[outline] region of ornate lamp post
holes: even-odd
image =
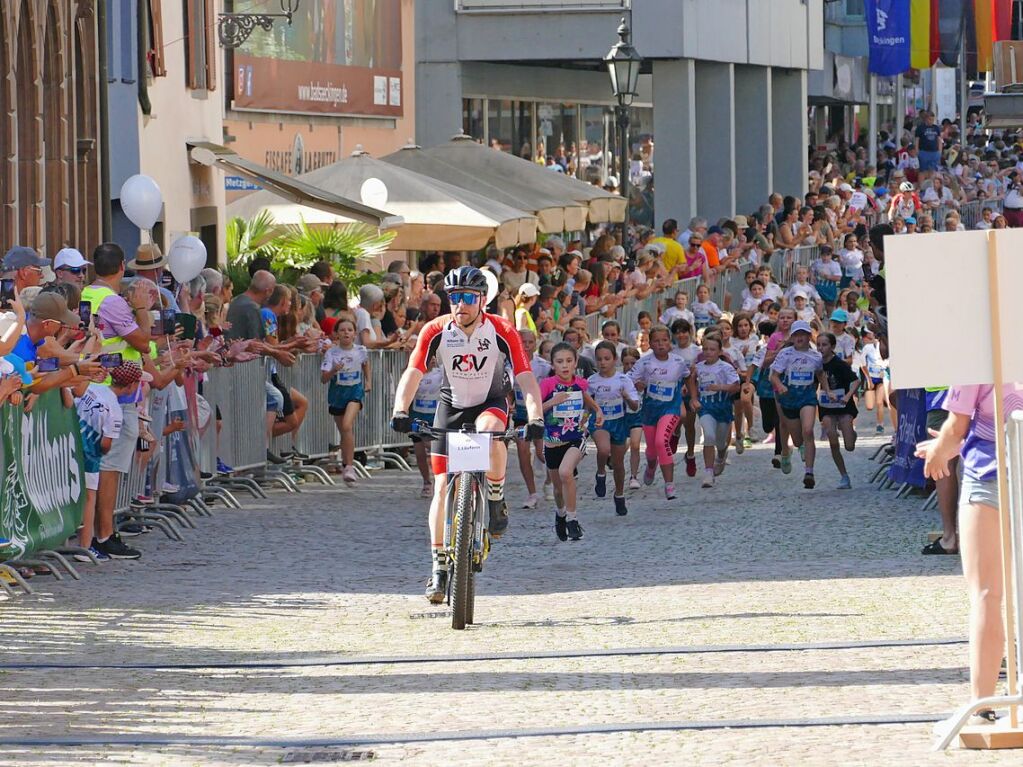
[[[617,30],[619,39],[604,58],[611,79],[612,91],[618,103],[615,110],[619,134],[618,142],[620,159],[619,191],[626,201],[626,218],[622,225],[622,244],[628,254],[629,246],[627,239],[628,225],[629,177],[630,161],[628,149],[629,108],[637,94],[637,86],[642,62],[642,58],[630,42],[630,28],[624,16]]]
[[[223,47],[233,49],[243,44],[257,26],[268,32],[272,29],[275,19],[284,18],[290,26],[294,15],[298,9],[300,0],[279,0],[281,13],[219,13],[217,27],[219,41]]]

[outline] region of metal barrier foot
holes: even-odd
[[[870,460],[876,460],[880,454],[888,448],[892,446],[891,442],[884,443],[871,455]]]
[[[935,488],[928,497],[923,504],[922,509],[924,511],[936,508],[938,504],[937,497],[937,491]]]
[[[376,454],[384,463],[393,463],[399,470],[412,472],[414,470],[401,455],[388,451],[382,451]]]
[[[166,503],[157,503],[147,507],[147,510],[159,512],[165,514],[183,526],[192,529],[197,529],[195,523],[188,515],[182,505]]]
[[[872,476],[870,480],[870,484],[876,483],[885,473],[893,461],[884,461]]]
[[[261,481],[270,484],[279,484],[286,492],[293,493],[298,493],[300,490],[290,477],[284,471],[268,470],[261,476]]]
[[[64,580],[64,575],[50,562],[38,559],[19,559],[15,560],[9,560],[9,564],[16,566],[25,566],[34,568],[43,567],[59,581]]]
[[[336,484],[330,476],[320,467],[312,465],[297,465],[288,469],[291,472],[310,477],[325,485],[334,485]]]
[[[101,561],[88,549],[78,546],[63,546],[55,550],[62,554],[80,555],[79,554],[87,556],[91,563],[99,565]]]
[[[168,518],[161,514],[150,514],[145,512],[140,509],[132,509],[124,514],[132,521],[153,526],[165,534],[168,538],[183,542],[183,538],[174,526],[170,523]]]
[[[256,482],[250,477],[232,476],[227,478],[221,478],[217,480],[217,486],[223,486],[229,488],[236,488],[248,491],[256,498],[265,499],[268,497]]]
[[[370,472],[363,464],[358,461],[353,461],[352,465],[356,472],[361,478],[366,479],[371,479],[372,477]]]
[[[32,594],[35,592],[32,588],[22,576],[16,568],[6,563],[0,564],[0,570],[8,573],[23,590],[26,594]],[[9,588],[9,584],[3,581],[5,588]]]
[[[81,576],[66,557],[57,551],[51,550],[37,551],[37,555],[41,558],[54,560],[64,567],[73,580],[81,580]]]
[[[216,500],[218,500],[230,508],[240,509],[241,505],[235,496],[226,488],[208,485],[203,489],[204,503],[209,504]]]
[[[896,498],[901,498],[908,495],[912,490],[912,486],[904,482],[899,488],[896,494]]]
[[[185,502],[185,506],[194,510],[197,515],[204,517],[211,517],[213,516],[212,512],[200,495],[190,499]]]

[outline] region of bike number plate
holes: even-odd
[[[459,433],[448,433],[447,438],[448,466],[447,470],[449,474],[464,472],[488,472],[491,467],[491,435],[487,434]]]

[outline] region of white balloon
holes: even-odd
[[[366,206],[378,209],[382,209],[387,205],[389,194],[386,184],[381,180],[374,177],[366,179],[361,186],[360,191],[361,202]]]
[[[207,251],[203,242],[198,237],[187,235],[179,238],[172,244],[168,254],[168,267],[177,282],[184,283],[194,279],[206,265],[207,257]]]
[[[497,275],[487,267],[480,269],[488,282],[488,292],[486,300],[486,304],[489,305],[496,297],[499,291],[499,281]]]
[[[131,222],[141,229],[151,230],[158,219],[162,209],[163,201],[161,190],[153,179],[145,175],[134,175],[126,180],[120,189],[120,202],[122,210]]]

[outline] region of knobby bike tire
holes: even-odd
[[[474,508],[475,498],[473,477],[465,472],[458,479],[459,485],[456,495],[455,518],[455,545],[451,603],[452,607],[452,629],[463,630],[473,615],[470,604],[474,597],[472,586],[472,544],[474,529]]]

